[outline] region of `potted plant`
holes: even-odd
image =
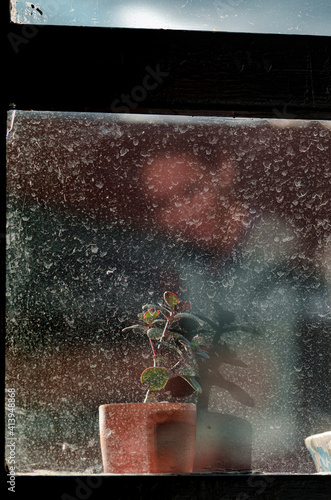
[[[189,320],[201,325],[203,320],[190,312],[191,304],[185,301],[181,302],[175,294],[168,291],[164,293],[164,304],[148,304],[143,307],[136,323],[124,329],[124,331],[133,330],[146,336],[152,350],[153,366],[147,367],[141,375],[141,382],[147,386],[146,396],[143,403],[106,404],[99,407],[101,447],[104,471],[108,473],[179,473],[192,472],[194,465],[194,458],[196,434],[196,405],[192,403],[158,401],[158,396],[167,385],[179,378],[196,393],[201,393],[202,389],[197,379],[198,371],[197,358],[210,358],[206,352],[207,347],[199,333],[188,339],[182,332],[181,321]]]
[[[221,339],[225,333],[240,331],[257,334],[258,330],[250,326],[236,323],[234,314],[216,303],[212,303],[209,311],[191,313],[191,302],[181,301],[173,292],[164,292],[164,304],[146,304],[138,315],[138,321],[122,331],[135,331],[144,335],[150,344],[154,366],[146,367],[141,376],[141,382],[146,385],[147,391],[143,403],[108,404],[100,407],[100,433],[104,471],[115,473],[200,472],[249,471],[251,466],[252,430],[250,423],[238,417],[208,410],[211,387],[217,386],[229,392],[233,398],[248,406],[255,406],[252,397],[236,384],[225,379],[219,370],[221,362],[241,367],[247,367]],[[197,395],[196,404],[186,402],[192,393]],[[173,400],[164,401],[170,391]],[[211,342],[206,344],[203,336],[211,338]]]

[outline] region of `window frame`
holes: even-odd
[[[3,103],[3,133],[5,129],[7,111],[11,109],[57,111],[126,112],[114,108],[123,95],[129,95],[134,106],[126,105],[129,113],[199,115],[261,118],[331,120],[331,37],[300,35],[273,35],[240,33],[137,29],[95,28],[11,24],[8,4],[6,15],[5,42],[5,65],[7,73]],[[17,485],[25,495],[26,488],[52,488],[62,498],[72,498],[98,489],[107,492],[114,483],[126,493],[140,492],[141,497],[148,494],[150,489],[162,495],[166,483],[160,478],[80,478],[62,477],[60,483],[58,477],[21,477]],[[176,477],[166,486],[171,492],[192,491],[191,499],[199,490],[204,498],[206,487],[213,497],[231,492],[241,498],[275,488],[284,490],[281,477],[270,475],[263,476],[227,474],[226,484],[213,477],[208,478],[208,485],[205,477]],[[296,490],[299,494],[309,489],[312,493],[322,488],[320,476],[310,477],[308,483],[301,476],[285,477],[288,491]],[[151,73],[148,68],[159,74],[160,81],[151,89],[146,86],[146,75]],[[140,100],[132,100],[132,91],[138,87],[146,88],[146,96]],[[0,222],[5,227],[4,214]],[[2,250],[5,239],[1,238]],[[4,256],[1,264],[4,271]]]
[[[331,37],[322,36],[189,31],[116,28],[97,28],[15,24],[8,22],[6,37],[6,65],[8,72],[6,95],[7,110],[13,103],[17,109],[72,111],[85,111],[204,115],[267,118],[331,119]],[[157,74],[156,80],[146,78],[149,71]],[[131,96],[129,105],[123,102],[122,95]],[[145,92],[139,92],[145,85]],[[119,101],[122,106],[113,104]],[[132,100],[132,91],[136,98]]]

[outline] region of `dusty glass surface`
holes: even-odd
[[[16,467],[19,472],[43,471],[102,472],[98,427],[98,406],[107,403],[143,401],[145,390],[139,382],[141,370],[150,364],[150,348],[144,337],[122,330],[146,302],[159,299],[167,288],[209,314],[215,302],[235,314],[236,322],[247,326],[246,331],[225,333],[222,339],[243,363],[219,365],[221,376],[206,396],[210,413],[231,416],[251,429],[251,468],[269,472],[315,472],[303,440],[306,436],[330,430],[330,297],[331,273],[330,228],[331,122],[101,114],[15,111],[8,114],[7,161],[7,306],[6,367],[7,389],[14,390],[16,418]]]
[[[129,28],[168,29],[212,31],[322,35],[330,36],[331,32],[331,3],[327,0],[317,0],[310,2],[299,0],[286,1],[260,0],[212,0],[208,1],[196,0],[179,0],[164,1],[146,0],[137,2],[117,0],[99,0],[95,2],[88,0],[41,0],[37,3],[27,2],[23,0],[11,0],[13,22],[21,23],[110,27]]]

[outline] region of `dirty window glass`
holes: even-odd
[[[11,0],[11,14],[13,22],[38,24],[135,28],[241,32],[324,35],[329,36],[331,32],[331,4],[324,0],[316,0],[312,2],[297,0],[291,2],[266,0],[212,0],[208,1],[194,0],[182,0],[159,1],[146,0],[138,2],[117,0],[113,1],[101,0],[94,2],[90,0],[41,0],[36,3],[23,0]]]
[[[236,324],[243,325],[239,332],[225,329],[222,340],[235,355],[236,363],[220,362],[219,374],[204,398],[207,412],[235,422],[248,469],[270,472],[314,473],[314,465],[304,445],[304,437],[330,429],[330,319],[331,273],[330,230],[331,122],[288,120],[237,119],[49,112],[13,111],[8,114],[7,158],[7,265],[6,382],[16,401],[16,468],[18,472],[46,471],[102,473],[98,425],[98,406],[107,403],[143,401],[145,391],[140,382],[140,373],[149,361],[150,349],[143,335],[121,332],[146,302],[159,300],[166,289],[195,304],[207,315],[219,305],[234,316]]]

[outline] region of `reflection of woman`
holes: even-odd
[[[235,172],[234,164],[228,161],[214,169],[209,169],[200,161],[186,155],[175,155],[171,157],[165,155],[156,159],[144,170],[144,179],[147,195],[156,207],[156,222],[179,240],[195,242],[203,248],[207,247],[217,253],[233,248],[243,231],[243,223],[247,217],[247,213],[234,197],[233,188]]]

